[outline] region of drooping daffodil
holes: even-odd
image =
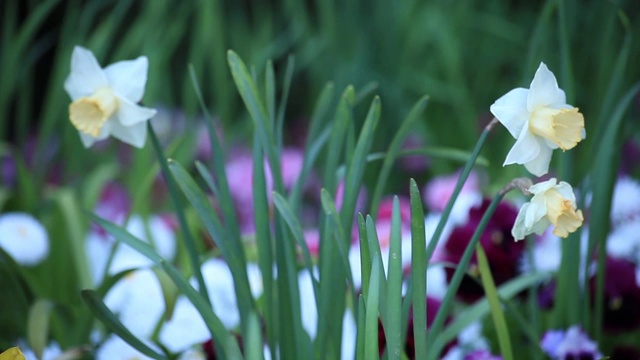
[[[90,147],[96,142],[104,139],[111,135],[133,146],[140,148],[144,146],[147,134],[146,122],[156,114],[156,110],[138,105],[143,96],[147,78],[148,60],[145,56],[141,56],[136,59],[117,62],[102,69],[92,52],[77,45],[73,51],[71,61],[71,72],[63,86],[73,101],[69,107],[70,121],[79,132],[81,140],[85,147]]]
[[[571,233],[577,230],[582,224],[584,219],[581,210],[577,210],[576,200],[571,186],[567,183],[562,181],[558,183],[556,179],[552,179],[533,185],[526,190],[533,195],[532,199],[521,207],[516,219],[512,230],[512,234],[515,240],[520,240],[530,234],[535,233],[539,235],[543,233],[550,225],[554,225],[553,234],[560,237],[565,238]]]
[[[553,150],[559,148],[565,151],[573,148],[585,137],[584,118],[578,109],[566,103],[566,97],[564,91],[559,88],[555,77],[545,64],[541,63],[535,74],[529,89],[517,88],[510,91],[497,100],[490,108],[491,112],[507,129],[516,140],[503,165],[515,164],[523,164],[528,171],[534,175],[541,176],[547,173]]]

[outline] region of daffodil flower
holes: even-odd
[[[142,99],[147,78],[148,60],[144,55],[134,60],[120,61],[102,69],[92,52],[84,48],[76,46],[73,51],[71,62],[71,72],[64,84],[65,89],[73,101],[69,107],[70,121],[79,132],[81,140],[85,147],[90,147],[97,141],[102,140],[111,135],[133,146],[140,148],[144,146],[147,133],[146,122],[156,114],[156,110],[140,106],[136,104]]]
[[[555,77],[545,64],[541,63],[534,77],[529,89],[517,88],[510,91],[497,100],[490,108],[492,113],[507,129],[516,140],[503,165],[515,164],[523,164],[529,172],[537,176],[541,176],[547,173],[553,150],[559,148],[564,151],[573,148],[585,137],[584,118],[577,108],[567,104],[564,91],[558,87]]]
[[[533,196],[530,202],[524,204],[517,215],[512,232],[513,237],[517,241],[532,233],[541,234],[551,225],[554,225],[553,234],[560,237],[565,238],[571,233],[577,230],[582,224],[584,219],[581,210],[577,210],[575,197],[572,187],[567,183],[562,181],[558,183],[556,179],[552,179],[532,185],[528,190]]]

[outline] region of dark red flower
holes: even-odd
[[[511,234],[511,230],[517,216],[517,210],[510,204],[502,201],[498,206],[482,234],[479,242],[485,251],[495,283],[499,285],[513,278],[518,274],[519,264],[525,248],[525,241],[516,242]],[[490,203],[487,198],[478,206],[470,209],[467,223],[454,229],[444,246],[444,261],[459,264],[464,252]],[[470,263],[466,274],[458,291],[458,297],[465,302],[473,302],[481,298],[485,294],[478,278],[477,260],[474,255]],[[453,277],[454,269],[447,267],[446,271],[448,282]]]
[[[624,259],[609,257],[606,263],[606,272],[604,284],[604,302],[603,327],[605,331],[612,333],[617,333],[635,330],[640,328],[640,288],[636,281],[636,265],[633,263]],[[596,286],[596,276],[594,275],[590,280],[590,286],[591,298],[595,300]]]

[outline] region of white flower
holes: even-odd
[[[69,107],[70,122],[78,129],[82,141],[85,147],[90,147],[97,141],[102,140],[111,135],[133,146],[140,148],[144,146],[147,133],[146,122],[156,114],[156,110],[136,105],[142,99],[147,78],[148,60],[144,55],[134,60],[120,61],[102,69],[92,52],[84,48],[77,46],[73,50],[71,62],[71,72],[64,84],[65,89],[73,101]]]
[[[114,285],[107,294],[104,300],[105,303],[113,312],[118,314],[121,322],[135,335],[141,338],[149,338],[153,333],[165,309],[164,297],[160,283],[156,275],[152,269],[139,269],[128,274]]]
[[[581,226],[584,219],[581,211],[576,209],[576,205],[575,196],[571,187],[568,183],[564,182],[557,183],[557,179],[553,178],[547,181],[541,182],[530,187],[528,191],[534,195],[530,202],[524,204],[518,214],[512,232],[515,240],[521,240],[530,233],[542,234],[548,226],[553,225],[554,227],[553,234],[564,238]]]
[[[96,351],[96,360],[110,360],[114,359],[131,360],[151,360],[151,358],[141,353],[123,340],[115,335],[111,335]],[[158,351],[155,345],[144,342],[154,350]]]
[[[514,164],[524,164],[528,171],[537,176],[541,176],[547,173],[553,149],[560,148],[564,151],[572,148],[585,137],[584,118],[577,108],[567,104],[565,94],[558,86],[555,76],[548,69],[545,64],[541,63],[534,77],[529,89],[517,88],[510,91],[497,100],[490,108],[492,113],[507,129],[517,140],[507,157],[503,165]]]
[[[640,183],[627,176],[625,176],[618,179],[614,188],[611,206],[611,218],[614,228],[622,226],[627,222],[632,222],[635,220],[640,218]]]
[[[49,254],[49,239],[45,228],[32,215],[25,213],[14,212],[0,215],[0,247],[5,251],[18,263],[22,265],[32,266],[37,264],[44,260]]]

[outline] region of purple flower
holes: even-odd
[[[101,192],[99,200],[94,210],[96,215],[117,224],[122,225],[131,207],[131,199],[126,189],[122,186],[115,182],[110,182],[104,186]],[[93,224],[93,229],[99,234],[105,238],[107,235],[106,231],[102,228],[95,224]]]
[[[599,359],[603,356],[598,352],[597,344],[590,339],[578,326],[572,326],[567,331],[557,330],[553,330],[547,331],[540,342],[540,346],[551,359],[556,360],[594,360]]]
[[[513,278],[519,273],[520,260],[525,249],[525,242],[516,242],[510,233],[517,215],[517,210],[510,204],[503,202],[499,205],[488,223],[479,241],[487,256],[491,271],[496,285],[500,285]],[[489,205],[490,201],[486,198],[480,206],[473,207],[469,212],[469,218],[466,224],[455,228],[444,245],[443,260],[456,264],[460,262],[464,252]],[[473,302],[483,297],[484,291],[478,279],[477,260],[474,255],[464,278],[458,291],[458,297],[466,302]],[[454,269],[447,266],[446,270],[448,282],[453,277]]]

